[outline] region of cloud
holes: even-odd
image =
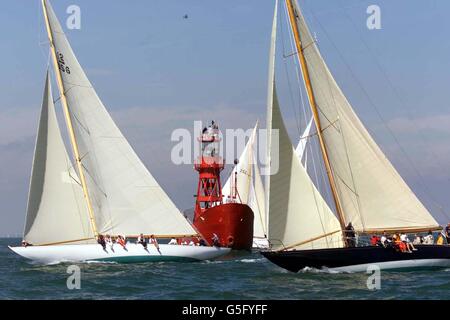
[[[252,127],[256,121],[262,114],[258,114],[248,111],[248,108],[236,108],[220,104],[216,106],[205,108],[176,106],[172,107],[134,107],[118,110],[111,112],[114,119],[118,122],[119,126],[130,126],[147,127],[151,130],[155,126],[168,125],[172,126],[176,124],[182,127],[187,128],[193,125],[193,121],[202,120],[216,120],[224,128],[245,128],[249,126]]]
[[[182,107],[178,106],[161,108],[151,107],[134,107],[112,112],[112,116],[138,155],[150,171],[180,209],[188,208],[193,206],[193,196],[197,184],[197,174],[193,169],[192,165],[185,165],[177,166],[171,162],[171,150],[176,143],[171,141],[171,135],[174,129],[185,128],[193,134],[194,126],[194,121],[202,120],[204,124],[214,119],[223,131],[228,128],[236,129],[241,128],[246,129],[253,128],[258,117],[264,113],[257,114],[245,109],[236,108],[224,105],[218,105],[213,107],[204,109],[191,107]],[[226,168],[224,175],[228,172]]]
[[[16,142],[0,145],[0,203],[2,203],[2,209],[0,215],[0,235],[18,234],[22,230],[25,217],[28,190],[34,146],[34,138],[30,137]]]
[[[0,110],[0,145],[8,145],[32,137],[36,134],[37,124],[38,124],[39,110],[36,108],[31,109],[25,108],[7,108]]]
[[[258,114],[242,109],[219,104],[215,107],[203,109],[199,108],[178,106],[168,107],[149,107],[145,106],[122,109],[117,109],[111,112],[112,116],[141,159],[171,198],[180,209],[192,207],[197,179],[197,174],[190,165],[175,166],[171,161],[171,150],[174,145],[170,140],[172,131],[178,128],[185,128],[193,133],[193,121],[198,120],[208,121],[216,120],[222,129],[231,128],[252,128],[257,120]],[[0,215],[0,234],[20,233],[24,224],[28,190],[39,111],[37,107],[33,110],[24,108],[22,109],[5,109],[0,112],[0,184],[0,201],[3,205],[3,209]],[[65,124],[60,120],[60,126],[65,135]]]
[[[391,129],[397,133],[402,134],[417,134],[417,130],[422,130],[430,132],[439,133],[450,135],[450,114],[446,114],[440,115],[427,116],[412,120],[407,118],[396,118],[391,120],[388,124]]]
[[[397,163],[408,162],[412,162],[415,170],[420,172],[420,174],[430,179],[448,179],[450,176],[450,167],[446,164],[450,163],[450,115],[436,115],[432,116],[427,116],[411,120],[407,118],[396,118],[389,121],[388,125],[403,148],[399,148],[398,144],[391,140],[390,144],[385,147],[388,152]],[[405,159],[405,151],[410,159]]]
[[[96,76],[101,76],[101,77],[114,75],[115,73],[115,71],[111,69],[93,68],[87,68],[86,71],[86,73],[93,77]]]

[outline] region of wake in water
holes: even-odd
[[[327,268],[319,269],[315,268],[305,267],[305,268],[299,271],[299,273],[306,273],[325,274],[350,274],[353,272],[343,271],[331,270]]]
[[[262,258],[256,258],[252,259],[245,259],[237,260],[238,262],[247,263],[261,263],[266,259]]]

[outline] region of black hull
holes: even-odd
[[[418,250],[411,253],[401,253],[392,248],[373,247],[339,248],[333,249],[299,250],[274,252],[270,251],[261,252],[261,254],[273,263],[283,268],[293,272],[297,272],[305,268],[326,269],[340,269],[344,271],[365,271],[368,265],[374,264],[378,265],[382,269],[395,269],[429,267],[446,267],[450,266],[450,246],[430,245],[415,245]]]

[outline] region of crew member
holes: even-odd
[[[147,248],[147,241],[143,234],[141,233],[138,238],[137,243],[142,245],[146,250]]]

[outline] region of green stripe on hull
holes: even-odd
[[[201,260],[187,257],[169,256],[148,256],[132,256],[112,257],[87,260],[90,261],[108,262],[125,263],[134,263],[155,262],[197,262]]]

